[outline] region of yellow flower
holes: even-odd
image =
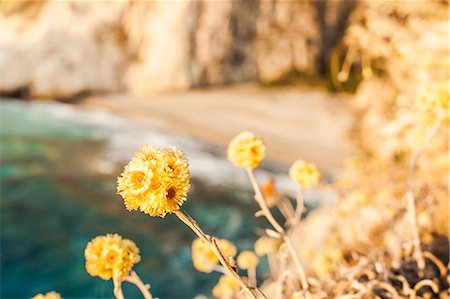
[[[275,183],[276,183],[274,178],[270,178],[266,183],[261,186],[261,191],[268,207],[272,207],[276,205],[279,200],[281,194],[280,194],[276,188]]]
[[[212,291],[213,296],[217,298],[224,299],[232,299],[236,298],[239,291],[240,291],[240,287],[236,280],[226,275],[222,275],[217,284],[214,287]]]
[[[320,174],[315,165],[306,162],[302,160],[298,160],[293,163],[290,169],[289,174],[292,179],[301,186],[308,187],[319,183],[320,179]]]
[[[290,298],[291,299],[300,299],[305,298],[305,295],[300,292],[295,292],[295,294],[294,292]]]
[[[59,293],[52,291],[45,294],[46,295],[40,294],[38,294],[31,299],[62,299],[61,295]]]
[[[426,90],[417,98],[416,105],[420,110],[426,113],[430,117],[435,117],[439,114],[443,115],[445,120],[448,121],[450,118],[450,85],[446,82],[435,82],[437,83],[430,84]]]
[[[228,159],[234,164],[238,167],[252,169],[258,167],[262,161],[265,157],[265,145],[263,141],[250,132],[244,131],[235,137],[230,143],[228,147]]]
[[[281,245],[281,241],[276,239],[265,236],[261,236],[255,243],[255,251],[257,255],[261,256],[265,256],[272,252],[275,252],[279,247]]]
[[[219,262],[219,261],[214,253],[210,248],[208,244],[205,244],[199,237],[192,242],[192,258],[194,266],[198,271],[208,273],[212,272],[216,266]],[[217,243],[222,253],[226,258],[230,256],[234,257],[237,252],[236,247],[230,242],[224,239],[218,239]]]
[[[139,250],[135,244],[135,243],[127,239],[123,239],[119,234],[108,234],[105,236],[98,236],[88,243],[84,253],[86,261],[86,271],[92,276],[98,276],[104,280],[108,280],[112,278],[118,279],[122,279],[128,275],[134,264],[138,263],[140,260]]]
[[[240,268],[243,269],[247,269],[254,268],[258,265],[259,261],[259,259],[255,254],[254,252],[250,251],[242,251],[239,255],[237,259],[237,263]]]
[[[349,195],[347,200],[352,204],[355,206],[360,207],[368,205],[371,201],[367,194],[364,192],[360,190],[356,190],[352,192]]]
[[[123,197],[125,205],[128,210],[139,210],[151,216],[157,216],[164,217],[168,213],[173,213],[179,210],[181,206],[186,200],[190,187],[190,175],[187,160],[183,152],[174,149],[170,150],[148,146],[142,146],[125,168],[118,180],[117,192]]]
[[[313,264],[313,268],[319,278],[323,278],[332,272],[333,268],[333,264],[331,260],[327,257],[323,255],[319,255],[314,259]]]

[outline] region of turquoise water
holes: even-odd
[[[135,149],[134,143],[158,141],[164,132],[146,136],[142,141],[135,137],[140,131],[132,125],[125,126],[103,114],[80,112],[60,104],[27,103],[14,101],[1,101],[0,105],[1,169],[1,280],[0,298],[29,298],[37,293],[55,290],[65,298],[112,298],[112,282],[91,277],[85,272],[83,251],[88,241],[100,234],[117,233],[136,242],[141,251],[142,261],[134,267],[144,282],[151,284],[152,294],[161,298],[191,298],[199,294],[208,294],[220,275],[199,273],[193,268],[190,256],[190,245],[195,235],[177,219],[169,215],[165,219],[151,218],[141,213],[126,211],[120,197],[115,194],[115,180],[130,153]],[[250,193],[230,184],[219,185],[210,183],[204,176],[197,176],[194,172],[193,187],[188,200],[184,207],[208,232],[233,241],[240,250],[251,248],[257,236],[256,227],[265,227],[265,223],[252,217],[257,208],[250,199]],[[188,145],[194,148],[198,143],[194,140],[185,140],[174,137],[173,142],[180,148]],[[139,298],[139,294],[135,288],[124,285],[125,298]],[[198,156],[203,150],[212,157],[218,155],[202,144]],[[225,164],[222,160],[211,160],[208,165]],[[131,146],[125,146],[129,135]]]

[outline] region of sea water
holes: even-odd
[[[56,290],[65,298],[113,298],[112,282],[89,276],[85,271],[84,248],[93,237],[110,233],[117,233],[134,241],[140,249],[142,260],[134,268],[144,282],[150,284],[153,295],[162,298],[193,298],[200,293],[210,297],[212,288],[219,278],[219,273],[206,274],[196,271],[192,265],[190,245],[195,235],[173,215],[168,215],[163,219],[150,217],[142,213],[126,211],[122,200],[116,193],[116,179],[132,154],[142,144],[170,146],[186,151],[193,177],[188,201],[183,206],[208,233],[231,240],[241,250],[253,249],[253,243],[258,237],[258,229],[268,227],[264,220],[252,217],[257,210],[245,173],[226,160],[225,148],[211,145],[195,139],[156,129],[100,111],[88,110],[61,103],[46,103],[3,100],[0,104],[1,169],[1,269],[0,298],[30,298],[36,294]],[[286,175],[275,174],[280,184],[289,192],[296,189]],[[124,283],[125,298],[141,298],[136,288]],[[257,177],[262,180],[274,174],[261,170]],[[259,272],[266,272],[264,263]]]

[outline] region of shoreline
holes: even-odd
[[[127,94],[92,95],[81,98],[73,105],[83,108],[103,109],[112,113],[144,124],[194,137],[219,146],[226,146],[231,139],[240,132],[246,130],[252,131],[266,141],[268,159],[288,165],[297,159],[303,159],[314,163],[323,171],[333,176],[341,170],[346,159],[352,156],[353,150],[347,135],[353,120],[349,105],[338,95],[331,95],[321,90],[292,88],[288,87],[278,88],[262,88],[251,85],[211,89],[196,89],[181,93],[161,94],[142,98]]]

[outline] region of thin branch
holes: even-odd
[[[124,278],[124,281],[126,281],[133,284],[138,287],[145,299],[153,299],[148,287],[142,281],[135,271],[132,271],[130,275]]]
[[[408,176],[408,188],[413,191],[415,182],[414,177],[414,173],[417,167],[418,160],[424,153],[426,148],[436,134],[439,130],[442,124],[444,118],[444,114],[439,114],[432,126],[427,133],[425,137],[416,149],[411,160]]]
[[[247,273],[248,275],[249,281],[252,287],[256,287],[257,285],[256,268],[257,267],[249,267],[251,268],[247,269]]]
[[[294,220],[294,224],[298,224],[300,222],[302,214],[304,210],[304,190],[302,186],[299,186],[297,191],[297,195],[296,199],[297,203],[295,213]]]
[[[293,258],[295,264],[300,276],[300,282],[302,286],[302,288],[306,293],[306,298],[309,298],[308,288],[309,288],[307,280],[306,275],[302,266],[300,260],[291,240],[285,234],[284,239],[284,240],[288,248],[290,253]]]
[[[117,299],[124,299],[124,296],[122,290],[122,281],[118,279],[114,279],[113,277],[114,290],[114,294],[116,298]]]
[[[299,274],[300,280],[302,287],[306,294],[306,298],[310,297],[308,290],[309,288],[305,273],[300,261],[299,257],[289,237],[286,232],[279,224],[274,218],[270,210],[267,206],[266,202],[261,192],[258,184],[255,177],[252,169],[246,169],[255,193],[255,199],[259,205],[264,214],[266,218],[273,227],[282,237],[284,241],[287,245],[289,249],[289,253],[294,261],[296,267]]]
[[[252,169],[246,169],[255,193],[255,199],[259,205],[264,214],[264,215],[269,222],[278,233],[283,234],[285,233],[285,231],[281,226],[275,219],[270,211],[262,194],[258,184],[255,177]]]
[[[416,217],[415,200],[415,193],[414,186],[415,182],[414,175],[417,165],[419,159],[432,139],[438,132],[443,120],[443,114],[439,114],[437,118],[425,137],[414,153],[411,162],[409,170],[408,179],[408,190],[406,195],[408,214],[411,226],[414,250],[414,256],[417,261],[419,269],[424,269],[425,263],[422,252],[421,248],[420,239]]]
[[[257,297],[253,291],[254,290],[265,298],[268,298],[257,288],[252,288],[239,276],[235,270],[229,263],[222,253],[216,242],[215,238],[205,234],[192,217],[191,217],[180,210],[180,211],[175,212],[178,218],[196,233],[199,238],[208,244],[213,252],[224,267],[230,276],[234,278],[240,285],[244,291],[248,298],[257,299]]]

